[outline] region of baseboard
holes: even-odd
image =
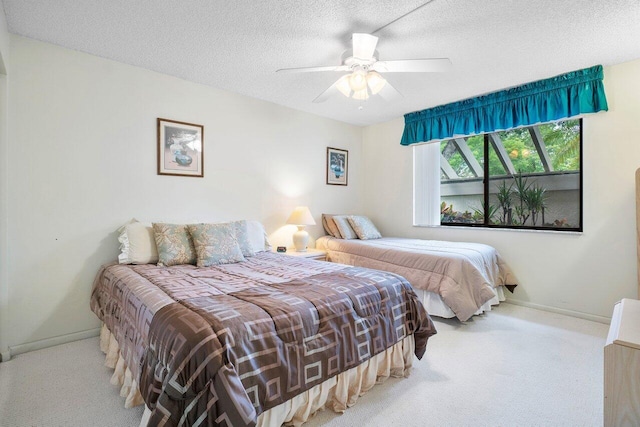
[[[607,317],[590,314],[576,311],[549,306],[518,300],[515,300],[507,298],[505,302],[526,307],[565,315],[579,318],[605,324],[610,324],[611,318]]]
[[[8,348],[7,348],[0,351],[0,362],[5,362],[10,360],[11,356],[11,354]]]
[[[100,335],[100,328],[96,328],[59,336],[51,338],[35,341],[10,347],[9,348],[9,357],[28,352],[58,345],[80,340]],[[3,362],[4,360],[4,353],[3,355]]]

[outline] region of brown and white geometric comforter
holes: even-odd
[[[316,247],[327,250],[328,258],[333,262],[394,272],[406,278],[414,288],[437,293],[461,321],[466,321],[485,303],[495,297],[494,287],[505,285],[511,292],[518,282],[510,269],[492,246],[476,243],[386,237],[369,240],[347,240],[324,236],[316,240]]]
[[[395,344],[407,335],[414,334],[416,357],[422,358],[428,338],[436,332],[430,319],[407,281],[400,276],[375,270],[307,260],[270,253],[261,253],[241,263],[202,268],[186,265],[163,267],[152,265],[114,265],[102,268],[96,278],[91,300],[91,308],[106,325],[119,343],[121,353],[136,379],[146,404],[153,412],[148,425],[207,425],[250,426],[255,424],[257,415],[338,374],[356,366]]]

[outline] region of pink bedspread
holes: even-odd
[[[400,238],[385,238],[369,240],[348,240],[325,236],[317,240],[316,247],[327,250],[329,260],[333,262],[388,271],[398,274],[406,278],[414,288],[437,293],[461,321],[466,321],[486,302],[496,295],[491,289],[501,285],[516,285],[516,278],[495,249],[485,244]]]

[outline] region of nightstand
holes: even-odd
[[[292,248],[288,248],[286,252],[280,254],[290,256],[304,258],[316,260],[321,261],[326,261],[326,251],[318,249],[314,249],[310,248],[305,252],[299,252]]]

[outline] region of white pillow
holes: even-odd
[[[263,226],[259,221],[253,220],[248,220],[246,221],[248,237],[254,252],[270,251],[272,247],[268,240],[266,232]]]
[[[153,229],[150,224],[145,224],[133,219],[119,229],[120,233],[118,240],[121,244],[120,248],[121,253],[118,257],[119,264],[140,264],[157,263],[159,258]]]

